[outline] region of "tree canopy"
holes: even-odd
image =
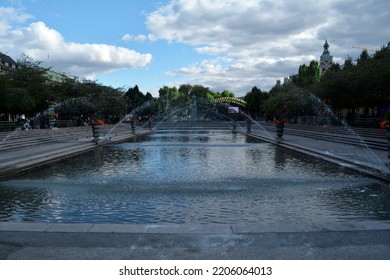
[[[328,71],[321,77],[321,81],[316,88],[317,95],[322,99],[326,99],[330,101],[332,106],[335,110],[348,109],[354,114],[356,108],[364,108],[364,114],[368,116],[370,108],[379,117],[383,116],[385,112],[390,109],[390,85],[388,81],[390,80],[390,47],[384,47],[371,56],[368,54],[367,50],[363,50],[359,58],[354,63],[351,57],[347,57],[343,65],[335,67]]]
[[[383,116],[390,108],[390,47],[387,46],[371,55],[364,49],[355,62],[351,57],[347,57],[342,65],[335,63],[321,77],[318,62],[313,60],[308,65],[304,64],[298,67],[298,73],[291,76],[288,82],[283,84],[277,83],[268,93],[255,86],[243,97],[247,104],[246,109],[254,116],[272,115],[278,107],[286,105],[289,113],[295,115],[314,114],[317,109],[313,107],[319,100],[325,101],[337,112],[348,110],[352,112],[359,108],[364,108],[364,115],[374,114],[378,117]],[[60,104],[57,110],[61,118],[67,118],[99,112],[106,117],[114,115],[122,115],[132,111],[146,102],[155,99],[149,92],[145,94],[141,92],[137,85],[127,90],[102,85],[94,81],[76,78],[56,73],[60,79],[52,79],[50,69],[41,67],[40,62],[33,61],[30,57],[23,55],[18,61],[18,67],[12,71],[0,76],[0,113],[33,115],[46,109],[50,103]],[[199,99],[206,99],[211,100],[223,97],[235,97],[234,93],[228,90],[217,92],[203,85],[182,84],[178,88],[166,86],[159,89],[158,108],[152,110],[168,110],[179,104],[188,104],[193,96]]]
[[[286,110],[290,117],[294,117],[306,115],[317,115],[325,105],[341,115],[344,112],[351,112],[350,117],[355,117],[355,110],[363,108],[363,115],[369,117],[383,117],[386,113],[390,111],[390,85],[388,82],[390,79],[390,48],[387,46],[371,55],[364,49],[355,62],[349,55],[345,60],[343,66],[335,62],[330,69],[320,76],[319,66],[317,61],[312,60],[308,66],[304,64],[299,66],[297,74],[291,75],[289,80],[285,84],[278,83],[267,93],[255,87],[245,95],[244,99],[247,103],[247,108],[253,116],[258,116],[266,115],[271,118],[279,108],[286,106]]]

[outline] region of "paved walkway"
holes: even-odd
[[[390,259],[390,221],[357,221],[353,222],[325,223],[273,224],[249,224],[229,225],[219,224],[197,225],[186,224],[144,225],[75,224],[13,223],[0,223],[0,259],[141,259],[376,259]],[[97,146],[87,137],[81,137],[75,140],[52,141],[25,147],[0,150],[0,171],[4,175],[61,159],[95,148]],[[354,146],[285,134],[280,146],[337,163],[369,170],[375,172],[372,164],[364,164],[349,156],[363,153]],[[111,136],[111,141],[121,141],[132,136],[127,129],[123,132]],[[387,151],[378,150],[373,152],[381,161],[386,162]],[[344,151],[344,155],[336,155],[335,149]],[[261,135],[255,129],[254,134]]]
[[[345,134],[345,132],[330,131],[326,127],[310,126],[304,128],[306,130],[301,130],[298,125],[289,125],[288,129],[286,128],[283,138],[277,145],[299,153],[328,161],[383,180],[390,183],[390,174],[389,165],[390,159],[388,150],[380,149],[375,149],[367,147],[364,143],[364,139],[386,143],[385,134],[378,129],[372,131],[375,132],[372,136],[361,137],[357,134],[353,133],[349,134]],[[275,128],[266,123],[261,122],[265,130],[258,129],[254,125],[250,134],[269,142],[274,142]],[[305,137],[305,131],[310,128],[321,136],[315,138]],[[332,135],[338,137],[342,132],[345,140],[341,143],[332,140]],[[302,135],[296,131],[301,131]]]
[[[76,224],[24,224],[0,223],[0,259],[50,260],[55,259],[97,260],[102,259],[107,260],[132,259],[136,260],[149,259],[163,260],[168,259],[225,259],[314,260],[339,259],[358,260],[390,260],[390,221],[366,221],[366,222],[314,224],[309,223],[289,224],[253,224],[231,225],[214,224],[208,225],[116,225]]]
[[[148,133],[151,130],[138,128],[134,134],[131,130],[130,125],[123,124],[119,126],[111,132],[109,131],[115,127],[108,125],[101,128],[101,135],[98,146],[92,136],[92,131],[91,127],[62,128],[53,130],[44,129],[40,130],[23,131],[19,133],[11,134],[9,138],[0,143],[0,177],[11,176],[19,172],[24,171],[78,155],[94,149],[99,146],[127,140],[137,135]]]

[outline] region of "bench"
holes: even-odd
[[[0,121],[0,131],[7,130],[13,130],[18,127],[17,122],[15,121]]]
[[[380,119],[378,118],[354,118],[356,119],[352,119],[349,123],[349,125],[358,127],[373,128],[377,128],[379,127]]]
[[[76,121],[74,120],[56,120],[55,122],[55,126],[58,127],[72,127],[76,125]]]

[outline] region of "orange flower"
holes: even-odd
[[[380,126],[381,130],[385,129],[389,129],[390,127],[390,121],[388,120],[383,120],[380,122]]]
[[[282,124],[286,124],[288,123],[287,119],[287,105],[285,105],[276,110],[274,120],[273,118],[273,122],[276,126]]]
[[[288,121],[283,119],[283,120],[274,119],[273,122],[275,125],[279,125],[283,123],[283,124],[287,124],[288,122]]]

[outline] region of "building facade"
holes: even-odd
[[[4,74],[5,73],[14,71],[18,66],[16,62],[9,56],[0,52],[0,74]]]

